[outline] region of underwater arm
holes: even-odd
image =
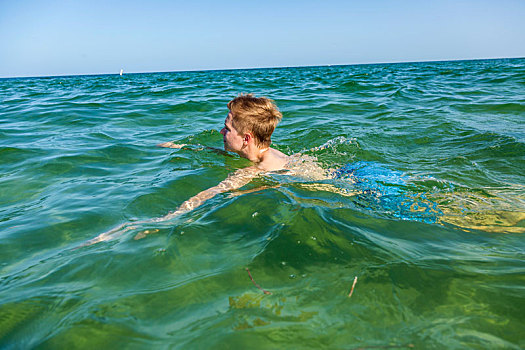
[[[247,184],[262,171],[254,165],[237,171],[230,175],[223,181],[217,185],[201,192],[187,200],[176,210],[160,218],[154,219],[155,222],[165,221],[182,214],[193,210],[201,205],[208,200],[214,197],[218,194],[237,189]]]
[[[180,149],[184,147],[195,150],[200,150],[204,149],[218,153],[225,155],[229,155],[227,152],[222,149],[219,148],[206,146],[198,144],[192,144],[194,145],[186,144],[179,144],[169,141],[170,142],[166,142],[162,143],[156,145],[159,147],[168,148]],[[199,148],[194,148],[197,147]]]
[[[156,145],[159,147],[170,148],[174,148],[179,149],[187,145],[188,144],[177,144],[173,142],[170,141],[168,142],[161,143]]]
[[[110,230],[103,233],[81,245],[82,246],[88,246],[99,242],[106,241],[117,237],[132,229],[136,229],[136,225],[167,221],[180,215],[191,211],[198,207],[218,194],[240,188],[248,183],[262,171],[258,167],[253,166],[238,170],[229,176],[217,185],[201,192],[187,200],[176,210],[162,217],[140,221],[124,223]],[[148,234],[157,232],[159,230],[146,230],[136,234],[135,239],[139,239],[144,237]]]

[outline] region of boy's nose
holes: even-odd
[[[223,127],[220,131],[221,134],[224,135],[224,129]]]

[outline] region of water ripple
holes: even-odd
[[[524,59],[492,60],[294,68],[8,79],[0,79],[0,236],[2,256],[0,267],[0,347],[122,347],[134,343],[138,348],[214,348],[223,344],[240,348],[385,347],[412,344],[417,348],[522,348],[524,272],[525,194]],[[285,116],[272,137],[275,147],[289,153],[302,152],[314,158],[337,178],[314,182],[279,174],[263,175],[237,192],[220,195],[191,213],[165,224],[138,225],[113,241],[79,249],[79,245],[120,223],[162,216],[196,193],[217,184],[233,171],[250,162],[207,147],[222,147],[220,130],[227,112],[226,103],[242,91],[273,98]],[[193,145],[182,149],[159,148],[154,145],[170,140]],[[273,294],[262,295],[245,272],[249,268],[256,282]],[[133,239],[143,229],[157,232],[141,240]],[[359,277],[353,297],[347,297],[355,275]]]

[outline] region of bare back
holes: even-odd
[[[265,153],[263,159],[257,166],[262,171],[267,172],[283,170],[288,170],[288,174],[301,177],[310,180],[321,180],[329,178],[326,170],[320,167],[315,157],[304,155],[299,153],[288,156],[281,152],[270,147]]]

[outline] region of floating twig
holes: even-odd
[[[353,350],[360,350],[379,349],[390,349],[409,348],[413,348],[415,347],[414,344],[406,344],[402,345],[395,345],[375,346],[367,346],[363,347],[353,348]]]
[[[272,294],[272,293],[264,289],[257,284],[253,278],[248,268],[246,268],[246,270],[248,273],[249,277],[255,286],[259,289],[265,294],[269,295]]]
[[[358,277],[356,276],[355,276],[350,292],[348,295],[348,297],[351,297],[353,293],[355,285],[356,285]]]

